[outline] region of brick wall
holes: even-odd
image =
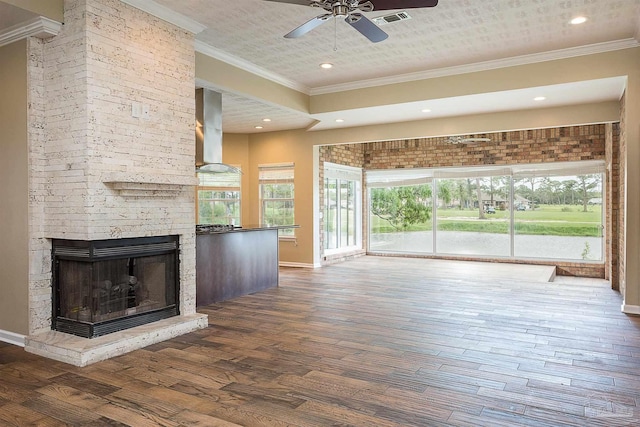
[[[195,313],[195,305],[194,162],[194,117],[195,57],[192,34],[116,0],[65,0],[65,23],[59,35],[45,42],[31,42],[30,81],[30,144],[32,148],[32,242],[35,250],[30,295],[33,313],[31,332],[37,333],[50,328],[51,303],[50,272],[50,238],[89,240],[175,234],[180,236],[181,280],[180,306],[182,314]],[[149,118],[132,117],[132,102],[148,105]]]
[[[405,168],[421,168],[463,166],[519,164],[601,159],[605,159],[605,125],[591,125],[559,128],[529,130],[476,135],[469,135],[469,137],[490,137],[492,142],[477,142],[473,144],[451,144],[447,137],[378,142],[364,144],[365,158],[364,166],[367,170]]]
[[[466,166],[502,165],[590,160],[606,160],[607,124],[513,131],[488,134],[468,135],[470,137],[490,137],[492,142],[478,142],[471,144],[452,144],[448,137],[428,138],[375,142],[331,147],[330,151],[324,152],[325,147],[321,147],[320,158],[337,163],[357,165],[361,157],[353,155],[356,146],[362,147],[362,167],[366,170],[377,170],[400,168],[424,168]],[[605,277],[605,268],[603,263],[558,262],[558,274],[594,277]],[[614,227],[606,232],[612,240],[619,240]],[[366,222],[368,218],[367,204],[363,202],[363,215]],[[612,204],[619,206],[617,193],[612,193]],[[522,263],[523,261],[496,259],[489,261]],[[363,235],[367,235],[368,225],[363,223]],[[526,261],[532,264],[546,264],[549,262]],[[452,259],[475,259],[456,257]],[[444,258],[440,255],[432,257]]]
[[[606,212],[606,229],[610,231],[606,235],[606,254],[607,258],[605,263],[606,269],[605,278],[610,281],[613,289],[619,290],[619,279],[620,279],[618,267],[619,263],[619,226],[618,219],[620,215],[620,153],[620,123],[607,124],[607,145],[606,149],[607,167],[606,200],[606,204],[609,208]]]

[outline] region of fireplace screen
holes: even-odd
[[[173,316],[178,314],[177,296],[178,290],[178,236],[90,241],[53,240],[54,272],[54,310],[53,329],[85,337],[95,337]]]

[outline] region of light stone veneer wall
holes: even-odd
[[[195,313],[194,154],[194,116],[195,59],[193,35],[117,0],[65,0],[65,23],[59,35],[46,41],[31,39],[29,43],[29,98],[31,262],[30,281],[30,334],[37,334],[51,329],[51,238],[89,240],[166,235],[180,235],[180,308],[183,315]],[[149,119],[132,117],[132,102],[149,105]]]
[[[28,114],[27,118],[29,153],[29,231],[30,235],[29,248],[29,327],[30,333],[37,333],[51,328],[51,299],[52,295],[51,284],[51,247],[50,242],[45,236],[45,188],[47,181],[45,170],[46,161],[45,154],[45,123],[44,54],[44,40],[30,37],[27,44],[28,54]]]

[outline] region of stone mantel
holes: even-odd
[[[169,176],[165,175],[159,176],[143,176],[120,174],[114,174],[103,177],[103,181],[105,185],[114,190],[121,196],[126,197],[170,197],[180,192],[186,187],[192,187],[197,185],[197,178],[186,176]]]

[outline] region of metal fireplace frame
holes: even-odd
[[[175,235],[168,236],[131,238],[87,241],[59,239],[52,239],[52,329],[57,331],[71,334],[87,338],[92,338],[127,329],[175,316],[180,314],[179,302],[180,298],[180,257],[179,236]],[[162,308],[99,322],[85,322],[61,316],[59,300],[60,287],[57,282],[59,275],[59,260],[66,260],[84,262],[88,263],[134,257],[153,256],[175,254],[175,303]]]

